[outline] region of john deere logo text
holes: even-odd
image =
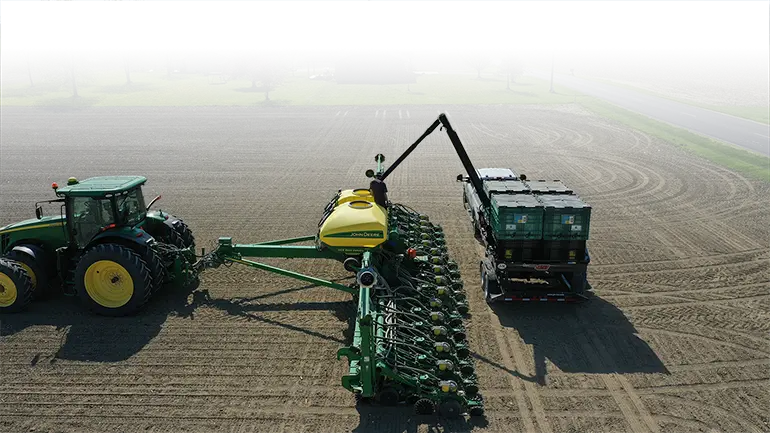
[[[378,232],[351,232],[348,237],[361,237],[368,238],[377,237],[381,237],[382,232],[376,231]]]
[[[357,231],[355,232],[345,232],[328,235],[328,237],[334,237],[355,238],[379,238],[383,237],[383,231]]]

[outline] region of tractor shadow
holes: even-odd
[[[311,284],[245,298],[219,299],[211,297],[208,290],[200,288],[197,283],[183,287],[166,287],[152,297],[146,306],[135,315],[124,317],[104,317],[89,312],[80,305],[76,298],[58,294],[43,300],[34,300],[24,312],[0,317],[0,336],[4,340],[29,328],[54,327],[53,338],[59,340],[56,349],[30,350],[30,365],[35,366],[42,363],[54,364],[59,360],[114,363],[126,360],[139,352],[158,336],[169,316],[195,321],[198,309],[203,307],[221,310],[231,315],[262,322],[343,345],[352,341],[353,327],[349,325],[343,335],[328,335],[306,328],[266,317],[260,313],[283,311],[330,311],[340,320],[352,325],[355,318],[356,306],[352,301],[324,302],[270,303],[268,298],[282,294],[306,290],[317,286]]]
[[[547,360],[564,373],[604,374],[611,373],[669,373],[664,364],[650,346],[637,335],[637,330],[621,310],[612,304],[595,295],[591,295],[587,301],[577,304],[492,304],[492,311],[497,315],[502,326],[515,329],[527,345],[532,345],[534,353],[535,377],[523,379],[532,380],[542,385],[547,385]]]
[[[59,341],[58,348],[53,352],[49,349],[32,355],[30,361],[31,366],[46,362],[53,364],[60,360],[95,362],[115,362],[124,361],[140,351],[154,338],[159,334],[168,317],[172,315],[190,317],[195,309],[206,302],[207,291],[198,291],[197,283],[186,287],[167,287],[152,297],[146,306],[137,315],[122,317],[107,317],[94,314],[84,309],[75,297],[66,296],[59,293],[42,300],[34,300],[26,310],[17,314],[3,316],[0,322],[0,334],[4,339],[28,328],[41,327],[53,327]]]

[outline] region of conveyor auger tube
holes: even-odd
[[[363,401],[372,401],[382,405],[412,404],[420,415],[437,411],[444,417],[483,414],[483,399],[480,393],[473,360],[466,337],[464,318],[469,309],[457,263],[449,259],[443,229],[430,221],[428,217],[400,204],[389,202],[384,180],[426,136],[441,125],[445,127],[470,175],[476,174],[445,116],[441,115],[421,137],[386,171],[382,154],[375,156],[376,170],[367,170],[367,176],[373,179],[368,189],[339,190],[325,207],[315,235],[253,244],[237,244],[229,237],[220,238],[216,249],[199,260],[194,267],[199,270],[229,263],[238,263],[315,284],[351,293],[357,303],[354,334],[351,344],[338,350],[337,359],[347,358],[349,369],[341,384]],[[322,258],[340,261],[355,277],[355,283],[345,285],[250,260],[251,258]],[[314,245],[295,245],[310,242]]]

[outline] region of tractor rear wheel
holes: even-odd
[[[38,299],[44,296],[50,292],[49,268],[51,266],[46,260],[45,252],[41,248],[31,245],[21,245],[22,249],[27,250],[13,249],[6,255],[7,258],[16,262],[26,271],[30,278],[32,283],[34,294],[34,298]]]
[[[182,241],[183,246],[186,248],[195,246],[195,238],[192,232],[188,226],[181,220],[177,220],[172,224],[174,231],[176,231]]]
[[[165,282],[166,274],[166,270],[160,257],[156,251],[151,248],[147,248],[145,252],[144,259],[150,271],[152,278],[152,292],[154,293],[160,290]]]
[[[125,316],[136,312],[147,302],[152,292],[153,284],[153,279],[151,271],[142,256],[127,247],[117,244],[100,244],[86,251],[80,259],[75,270],[75,285],[78,296],[85,305],[97,314],[111,316]]]
[[[34,293],[34,289],[31,278],[23,268],[20,263],[7,259],[0,259],[0,313],[11,313],[20,311],[31,302]]]

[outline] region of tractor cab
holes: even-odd
[[[74,178],[69,179],[67,186],[55,189],[57,195],[65,200],[66,218],[66,229],[69,240],[79,248],[85,247],[99,233],[118,227],[132,227],[142,222],[146,216],[146,207],[142,192],[141,186],[146,182],[146,178],[141,176],[109,176],[89,178],[81,182]]]

